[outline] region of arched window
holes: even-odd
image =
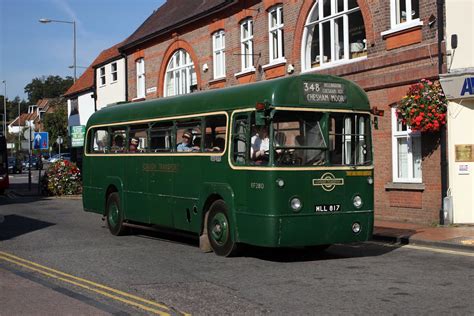
[[[172,56],[167,66],[164,87],[164,96],[170,96],[184,94],[194,91],[197,84],[197,79],[193,61],[188,53],[183,49],[178,49]]]
[[[364,23],[361,12],[356,0],[317,0],[310,12],[306,23],[303,37],[302,54],[302,64],[303,70],[307,70],[318,67],[335,65],[345,61],[365,56],[367,55],[367,49]]]

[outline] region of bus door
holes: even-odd
[[[144,179],[140,180],[147,182],[146,197],[146,205],[149,212],[150,219],[150,223],[161,226],[172,227],[173,223],[172,219],[173,203],[172,195],[173,193],[173,179],[174,173],[178,171],[173,161],[172,146],[173,122],[155,122],[150,124],[149,135],[150,142],[148,150],[150,153],[143,162],[142,167]]]

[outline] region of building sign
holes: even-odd
[[[458,174],[461,175],[469,175],[470,173],[469,169],[469,165],[459,165],[458,168]]]
[[[85,126],[81,126],[70,126],[71,146],[74,147],[83,147],[84,145]]]
[[[458,162],[474,162],[474,145],[472,144],[464,144],[462,145],[455,145],[455,161]]]
[[[146,91],[147,94],[154,93],[157,91],[157,87],[150,87],[152,88],[147,88]]]
[[[321,82],[312,82],[304,81],[302,89],[304,102],[312,104],[317,103],[347,103],[347,98],[345,84],[341,83]]]
[[[440,80],[443,90],[446,96],[449,100],[456,99],[465,99],[474,98],[474,75],[470,74],[471,75],[461,75],[455,76],[451,75],[446,75],[442,78]]]

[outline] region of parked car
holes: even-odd
[[[22,172],[22,163],[20,159],[15,157],[9,157],[8,160],[8,172],[9,174],[20,173]]]
[[[61,160],[66,160],[70,161],[71,160],[71,156],[70,153],[61,153],[61,155],[57,154],[52,156],[48,159],[48,162],[53,163],[57,161],[63,159]]]
[[[34,169],[38,170],[38,169],[42,168],[42,161],[36,156],[31,156],[31,168]],[[30,162],[28,156],[23,162],[23,169],[25,170],[29,169]]]

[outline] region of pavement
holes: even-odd
[[[460,225],[429,226],[420,224],[392,221],[379,220],[375,219],[373,240],[387,242],[404,245],[405,244],[413,244],[434,247],[452,249],[474,252],[474,224]],[[33,182],[30,188],[27,183],[18,183],[16,184],[11,184],[9,190],[5,193],[10,196],[20,196],[27,197],[40,196],[38,184]],[[81,199],[81,196],[65,196],[57,198]]]
[[[474,252],[474,224],[462,225],[429,226],[411,223],[391,221],[375,220],[373,239],[380,241],[391,242],[399,244],[414,244],[442,248],[470,251]]]

